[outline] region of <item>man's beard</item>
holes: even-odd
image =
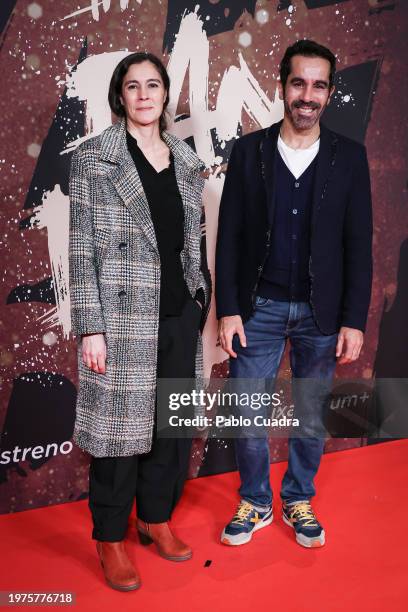
[[[299,130],[310,130],[318,121],[323,111],[322,107],[318,103],[312,102],[307,103],[302,100],[298,100],[292,103],[291,108],[285,98],[284,103],[285,111],[294,127]],[[310,108],[313,109],[310,116],[305,115],[301,115],[296,111],[300,107]]]

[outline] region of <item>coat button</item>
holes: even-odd
[[[126,291],[124,290],[122,290],[118,292],[118,297],[120,297],[121,298],[126,296]]]
[[[120,242],[119,245],[119,249],[122,250],[126,249],[127,247],[127,243],[125,242]]]

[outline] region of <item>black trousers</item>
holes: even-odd
[[[152,448],[149,453],[139,455],[120,457],[92,458],[89,475],[89,506],[93,520],[92,538],[101,541],[120,541],[124,539],[133,502],[136,497],[137,516],[142,520],[151,523],[160,523],[169,520],[182,492],[187,475],[192,440],[184,438],[179,439],[158,437],[155,424]],[[201,307],[190,297],[185,304],[180,316],[164,317],[160,319],[158,339],[158,355],[157,374],[158,378],[193,378],[195,374],[195,356],[201,312]]]

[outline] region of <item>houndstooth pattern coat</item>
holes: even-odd
[[[79,146],[72,156],[70,180],[70,240],[69,249],[72,332],[78,336],[78,359],[79,381],[74,438],[79,447],[96,457],[133,455],[148,452],[151,447],[155,408],[158,330],[159,323],[160,259],[148,203],[133,160],[127,148],[125,119]],[[201,223],[203,219],[202,193],[205,181],[200,173],[202,162],[188,144],[164,131],[162,137],[173,153],[176,177],[184,208],[184,246],[181,257],[186,282],[192,297],[200,287],[205,293],[204,323],[210,300],[210,280],[201,235]],[[104,332],[107,349],[106,374],[95,373],[83,363],[80,335]],[[196,376],[202,376],[202,342],[199,334],[196,359]]]

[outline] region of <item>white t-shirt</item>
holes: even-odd
[[[284,143],[283,140],[279,134],[278,141],[278,149],[286,165],[297,180],[300,177],[316,156],[319,150],[320,142],[320,138],[308,148],[304,149],[293,149]]]

